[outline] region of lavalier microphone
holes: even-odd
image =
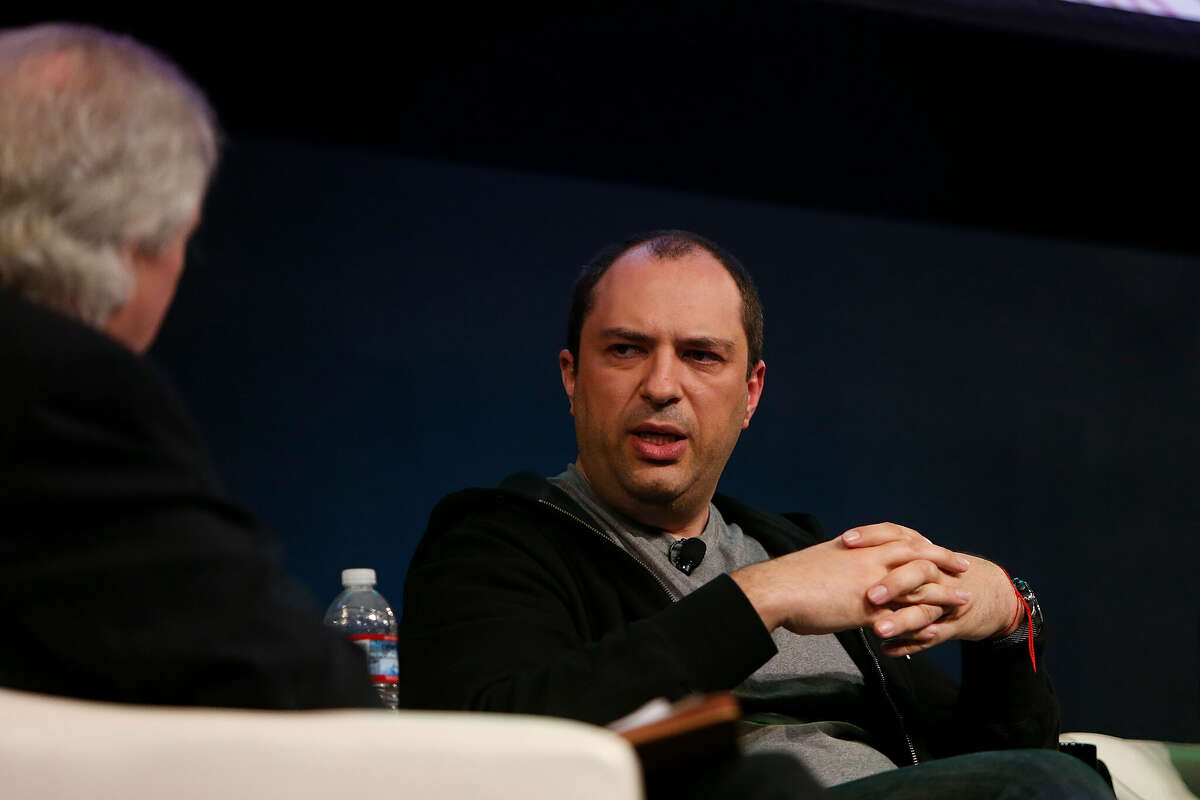
[[[673,542],[668,551],[668,556],[672,564],[684,574],[689,575],[700,564],[706,553],[706,544],[699,538],[683,538]]]

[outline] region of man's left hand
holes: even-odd
[[[955,574],[940,571],[935,580],[905,593],[897,581],[891,581],[889,576],[868,591],[868,601],[876,605],[894,610],[927,602],[922,599],[934,584],[953,590],[965,590],[970,597],[963,605],[945,606],[945,613],[931,624],[891,640],[887,615],[875,621],[872,628],[884,641],[883,652],[890,656],[899,657],[927,649],[948,640],[957,639],[978,641],[1007,634],[1019,622],[1020,602],[1007,575],[997,564],[972,555],[970,568],[964,572]],[[867,547],[875,544],[868,536],[848,546]]]

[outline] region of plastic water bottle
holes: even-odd
[[[373,569],[356,568],[342,570],[342,582],[344,589],[334,600],[325,614],[324,623],[364,649],[368,657],[371,678],[385,706],[395,710],[398,705],[398,686],[397,625],[394,612],[380,593],[375,590],[376,574]]]

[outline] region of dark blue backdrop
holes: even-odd
[[[800,208],[244,138],[231,142],[174,308],[154,352],[189,401],[229,485],[285,542],[287,564],[324,604],[334,595],[344,566],[375,566],[384,593],[398,606],[405,567],[435,500],[465,485],[491,484],[520,467],[555,473],[574,457],[572,427],[556,370],[568,292],[577,268],[599,245],[637,230],[668,226],[700,230],[737,252],[757,278],[767,309],[766,394],[728,469],[721,489],[769,509],[817,512],[833,534],[853,524],[890,519],[916,527],[943,545],[989,555],[1030,580],[1043,598],[1053,634],[1050,660],[1070,728],[1154,738],[1200,739],[1200,643],[1196,481],[1200,337],[1193,308],[1200,284],[1200,258],[829,213]]]

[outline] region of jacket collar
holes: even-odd
[[[727,522],[735,523],[761,543],[771,556],[781,555],[818,542],[825,538],[820,525],[814,517],[806,514],[794,514],[778,515],[761,512],[733,498],[718,493],[712,500]],[[568,496],[540,475],[531,471],[523,471],[507,477],[500,485],[501,491],[514,493],[531,500],[549,502],[586,519],[589,515]]]

